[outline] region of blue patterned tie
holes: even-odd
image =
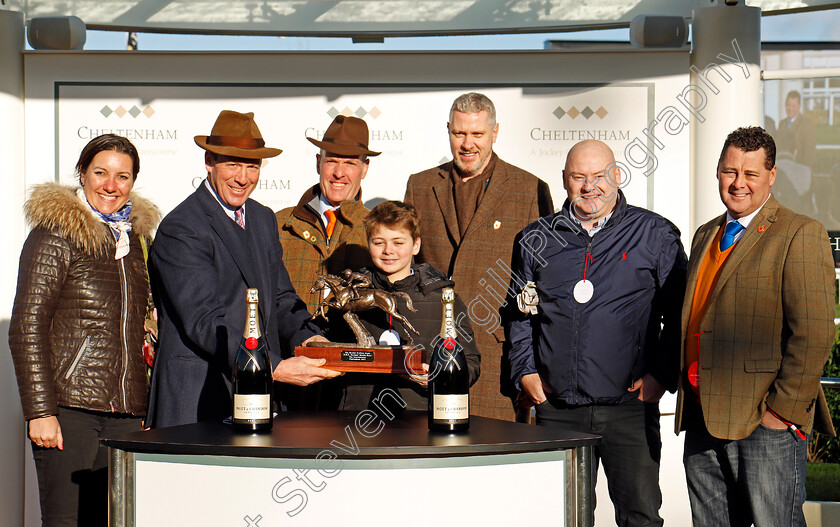
[[[737,221],[731,221],[726,225],[724,234],[721,239],[720,246],[721,252],[725,251],[731,247],[735,242],[735,236],[745,228]]]

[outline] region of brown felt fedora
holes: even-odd
[[[243,113],[227,110],[222,110],[216,120],[209,136],[199,135],[193,138],[199,147],[216,154],[252,159],[263,159],[277,156],[281,153],[281,149],[267,147],[255,122],[253,112]]]
[[[382,152],[376,152],[368,149],[369,132],[366,122],[359,118],[351,116],[337,115],[324,134],[322,141],[310,137],[306,137],[310,142],[327,152],[339,155],[356,156],[360,155],[377,156]]]

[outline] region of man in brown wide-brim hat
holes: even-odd
[[[305,192],[296,206],[281,210],[276,215],[286,266],[296,290],[312,313],[322,299],[322,293],[309,293],[319,273],[339,274],[345,269],[357,270],[370,264],[365,232],[362,220],[369,211],[361,202],[361,183],[369,169],[369,158],[381,154],[368,148],[369,131],[365,121],[356,117],[340,115],[334,119],[325,132],[322,140],[306,137],[309,141],[320,149],[316,156],[316,169],[320,181]]]
[[[339,274],[346,269],[356,270],[371,265],[363,219],[369,211],[361,202],[361,183],[369,169],[369,158],[381,154],[368,148],[369,134],[367,123],[358,117],[338,115],[327,128],[321,140],[307,136],[310,142],[320,149],[316,156],[316,170],[319,175],[319,182],[304,192],[297,205],[279,211],[275,216],[284,253],[284,261],[294,287],[312,313],[323,299],[324,291],[312,293],[311,289],[319,274]],[[305,390],[297,390],[300,409],[334,409],[338,403],[340,389],[331,390],[321,385]],[[331,335],[331,340],[346,340],[353,335]],[[337,322],[330,330],[343,329]]]
[[[160,346],[154,365],[147,424],[154,428],[205,421],[221,421],[231,415],[231,370],[244,328],[246,288],[256,288],[259,292],[261,329],[269,349],[275,381],[305,386],[340,374],[320,367],[325,360],[299,357],[285,359],[280,355],[281,345],[296,346],[315,340],[325,340],[318,328],[309,322],[310,316],[301,300],[295,293],[283,263],[283,256],[273,212],[249,197],[258,184],[263,159],[280,155],[281,149],[267,147],[254,120],[254,114],[225,110],[220,113],[209,136],[197,135],[194,142],[205,151],[206,181],[162,220],[149,256],[149,270],[159,316]]]

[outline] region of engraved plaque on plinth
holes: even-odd
[[[305,356],[311,358],[323,358],[327,361],[322,367],[336,371],[349,372],[414,374],[419,375],[423,374],[420,349],[414,349],[404,346],[360,346],[356,344],[317,342],[307,347],[295,347],[295,356]]]

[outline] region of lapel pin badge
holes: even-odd
[[[759,225],[757,229],[757,232],[762,233],[765,231],[765,226],[763,225]]]
[[[494,230],[498,230],[501,226],[501,222],[497,220],[498,221],[495,221],[493,226]]]
[[[305,230],[302,234],[304,238],[305,239],[309,239],[310,235],[309,231],[307,230],[306,232]]]

